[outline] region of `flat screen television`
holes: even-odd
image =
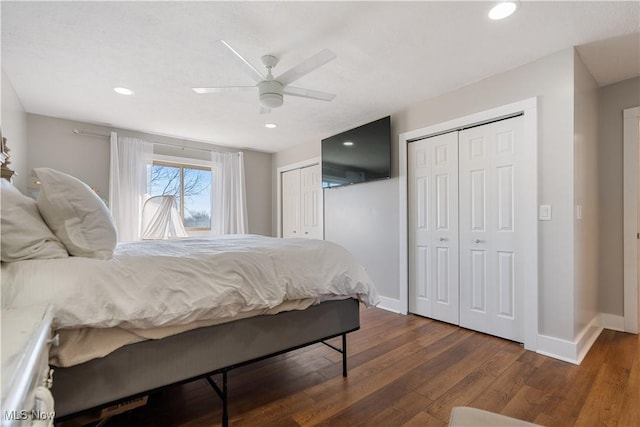
[[[322,140],[322,182],[323,188],[328,188],[389,178],[391,163],[391,140],[390,115],[372,122],[341,133]]]

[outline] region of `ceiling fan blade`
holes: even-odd
[[[336,95],[307,89],[292,87],[288,86],[284,88],[283,93],[288,95],[301,97],[308,98],[325,101],[330,101],[334,99]]]
[[[199,94],[218,93],[240,92],[255,91],[257,86],[230,86],[228,87],[204,87],[192,88],[193,91]]]
[[[220,42],[230,50],[234,55],[237,61],[243,65],[243,68],[247,74],[257,82],[265,80],[266,76],[262,73],[247,60],[238,52],[225,41],[220,39]]]
[[[336,58],[335,53],[328,49],[325,49],[315,55],[307,59],[280,75],[276,80],[280,82],[285,86],[291,83],[312,71],[318,68]]]

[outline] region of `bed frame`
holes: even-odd
[[[359,329],[359,303],[354,298],[327,302],[301,310],[284,312],[274,315],[264,315],[192,330],[158,340],[149,340],[124,346],[105,357],[70,367],[55,369],[52,392],[55,399],[57,421],[68,419],[83,411],[107,406],[169,386],[204,378],[210,383],[223,401],[222,426],[228,426],[227,372],[237,367],[336,337],[342,336],[342,349],[328,344],[335,350],[342,352],[343,376],[347,376],[347,359],[346,334]],[[211,377],[217,374],[222,374],[222,386],[218,385]]]

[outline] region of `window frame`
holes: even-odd
[[[210,223],[210,227],[187,227],[184,223],[184,168],[208,171],[211,173],[210,188],[210,192],[212,192],[213,180],[213,168],[201,165],[189,163],[182,161],[176,161],[165,159],[156,159],[155,157],[151,163],[151,167],[156,166],[162,166],[180,168],[180,193],[179,197],[180,201],[178,208],[178,211],[184,227],[188,231],[210,231],[212,228],[211,224],[212,220],[212,215],[211,208],[209,209]],[[213,197],[211,193],[209,197]]]

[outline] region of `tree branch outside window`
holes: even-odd
[[[198,229],[210,229],[211,225],[210,211],[211,184],[212,175],[210,169],[202,167],[164,162],[154,162],[150,175],[150,195],[172,195],[176,197],[177,203],[185,228]]]

